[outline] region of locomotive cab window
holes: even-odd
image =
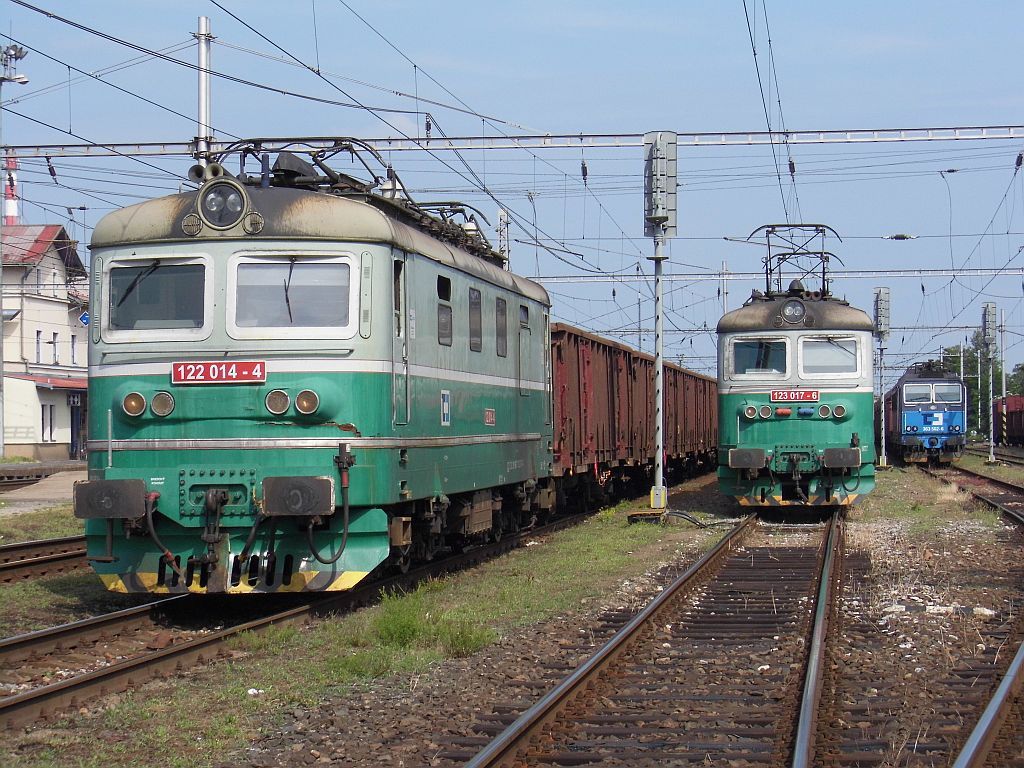
[[[731,352],[731,368],[734,376],[759,376],[773,378],[785,378],[788,370],[788,360],[787,343],[784,338],[752,338],[733,340],[730,346]]]
[[[919,404],[931,402],[931,384],[923,383],[925,384],[908,384],[904,385],[904,404]]]
[[[855,338],[847,336],[823,336],[821,337],[804,337],[800,341],[801,374],[813,376],[830,376],[848,374],[856,375],[859,369],[858,360],[858,344]]]
[[[961,402],[962,393],[960,384],[956,383],[936,383],[934,386],[934,402],[945,404],[956,404]]]
[[[204,257],[179,257],[139,258],[133,254],[134,258],[114,259],[105,268],[104,281],[107,295],[104,333],[110,342],[194,338],[207,335],[208,317],[212,304],[211,287],[207,278],[207,265]]]
[[[273,337],[281,336],[314,338],[349,337],[355,332],[358,281],[352,281],[351,258],[336,255],[274,253],[270,255],[247,254],[236,257],[229,269],[228,304],[229,329],[233,336],[240,338]]]

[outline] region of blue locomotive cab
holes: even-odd
[[[959,459],[966,443],[966,391],[961,379],[932,362],[912,366],[886,396],[887,415],[890,421],[886,426],[886,433],[892,449],[905,463],[947,463]]]

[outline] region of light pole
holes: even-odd
[[[3,215],[0,215],[0,460],[5,454],[5,437],[3,363],[4,348],[3,323],[3,227],[7,214],[6,205],[7,198],[6,189],[9,182],[5,175],[4,184],[5,194]],[[22,59],[27,55],[27,51],[21,47],[13,44],[5,47],[0,52],[0,62],[2,66],[3,72],[0,76],[0,148],[6,161],[6,149],[3,144],[2,135],[2,84],[9,83],[28,84],[28,78],[22,74],[15,74],[16,62]]]

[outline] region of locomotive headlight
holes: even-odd
[[[174,409],[175,405],[175,401],[172,395],[167,392],[158,392],[153,398],[151,408],[154,414],[161,417],[169,415]]]
[[[829,418],[832,414],[832,409],[827,404],[821,404],[818,409],[818,414],[820,418],[825,419]]]
[[[275,415],[281,415],[287,410],[290,404],[290,399],[288,394],[284,390],[276,389],[268,393],[265,399],[265,405],[268,411]]]
[[[753,405],[749,405],[744,408],[743,412],[745,417],[752,420],[756,418],[757,414],[757,407]]]
[[[141,393],[135,392],[131,392],[124,397],[122,403],[122,408],[127,415],[134,417],[141,415],[145,411],[146,405],[146,399]]]
[[[781,314],[784,320],[790,323],[798,323],[803,320],[805,313],[805,306],[801,301],[794,299],[790,299],[784,303]]]
[[[313,390],[303,390],[297,395],[295,400],[296,408],[299,412],[305,415],[310,415],[316,412],[320,403],[319,397]]]
[[[764,405],[759,408],[759,414],[762,419],[766,419],[770,417],[772,413],[772,406]]]
[[[836,418],[842,418],[846,416],[847,410],[845,406],[841,404],[836,404],[833,409],[833,413]]]
[[[225,180],[207,184],[200,195],[198,208],[200,215],[209,226],[216,229],[227,229],[237,224],[244,214],[246,207],[246,200],[244,191],[238,184]]]

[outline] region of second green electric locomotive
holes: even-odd
[[[808,291],[801,280],[795,278],[784,291],[768,283],[766,291],[755,290],[744,306],[723,316],[718,325],[719,447],[719,490],[748,506],[820,506],[849,505],[874,488],[874,479],[872,322],[866,313],[829,294],[823,270],[822,290]]]

